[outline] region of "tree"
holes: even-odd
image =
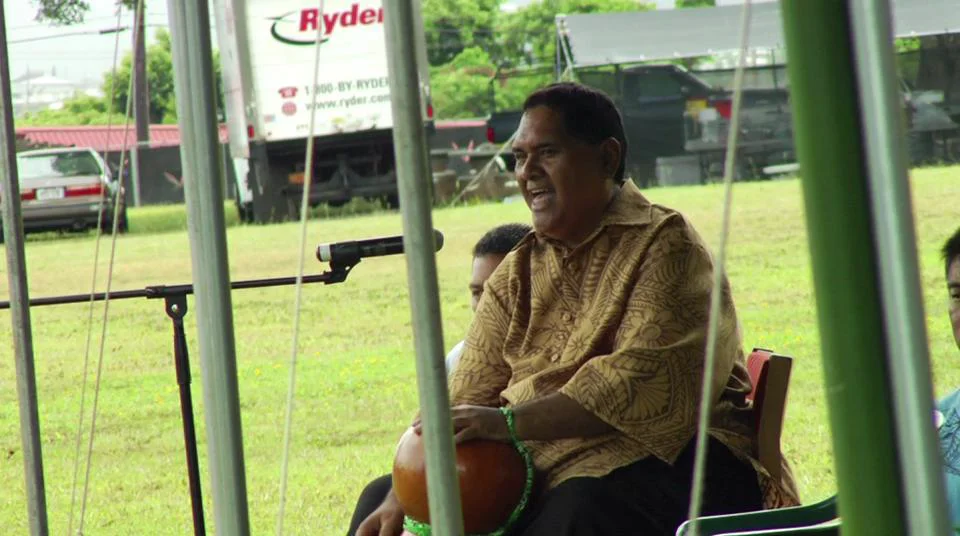
[[[173,123],[177,120],[170,32],[161,29],[155,33],[155,42],[147,48],[146,78],[150,89],[149,98],[149,114],[152,123]],[[130,80],[132,69],[132,53],[128,53],[122,60],[117,69],[115,79],[112,72],[105,73],[102,89],[108,100],[112,90],[114,97],[111,107],[112,112],[124,114],[127,109],[127,100],[129,96]],[[220,76],[219,54],[215,52],[213,57],[215,71],[214,75],[217,85],[218,114],[222,117],[223,111],[222,82]]]
[[[42,22],[49,22],[55,25],[69,25],[83,22],[85,14],[89,11],[90,7],[88,1],[82,0],[31,0],[31,3],[36,6],[38,10],[35,19]],[[129,9],[134,9],[136,5],[136,0],[117,0],[116,4],[120,4]]]
[[[122,114],[110,114],[107,109],[107,105],[104,99],[89,96],[81,95],[64,102],[62,108],[56,110],[50,109],[29,113],[16,120],[17,126],[76,125],[102,125],[111,124],[119,126],[124,124],[125,120]]]
[[[423,16],[428,59],[431,66],[439,66],[449,63],[468,48],[478,47],[490,55],[495,53],[496,47],[495,31],[500,7],[500,0],[425,0],[423,6]]]
[[[676,0],[676,8],[705,7],[715,7],[715,0]]]
[[[464,50],[445,65],[431,69],[431,92],[437,115],[446,119],[477,117],[487,115],[490,106],[489,83],[494,72],[490,57],[484,50],[478,47],[471,47]]]
[[[556,51],[556,15],[564,14],[641,11],[651,9],[651,5],[633,0],[543,0],[532,3],[517,11],[504,17],[503,24],[498,25],[498,34],[502,37],[499,65],[514,67],[554,63]]]

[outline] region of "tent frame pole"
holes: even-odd
[[[0,188],[2,192],[2,230],[5,241],[14,355],[27,502],[29,530],[32,536],[46,536],[48,527],[35,368],[22,217],[20,191],[16,160],[14,123],[4,7],[0,0],[0,129]]]
[[[422,94],[415,44],[409,37],[414,36],[418,21],[412,0],[385,0],[383,4],[392,110],[394,119],[393,136],[400,204],[402,214],[404,250],[406,254],[409,295],[411,307],[416,360],[417,379],[422,420],[430,517],[433,533],[446,536],[462,535],[464,530],[459,490],[459,481],[454,463],[455,449],[443,348],[441,315],[430,198],[432,175],[428,160],[428,148],[424,126]]]

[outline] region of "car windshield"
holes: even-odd
[[[83,151],[49,154],[18,155],[17,160],[19,177],[22,181],[26,179],[45,178],[70,177],[90,175],[99,175],[103,172],[98,162],[89,152]]]

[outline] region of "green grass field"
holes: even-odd
[[[342,534],[363,483],[389,470],[397,438],[417,407],[411,326],[404,259],[397,256],[363,261],[344,285],[305,287],[305,293],[286,527],[295,534]],[[191,521],[169,322],[159,301],[131,300],[111,303],[85,531],[97,535],[165,535],[190,533]],[[783,442],[806,502],[832,495],[834,484],[803,208],[797,180],[737,185],[728,267],[748,346],[762,345],[796,357]],[[294,288],[235,291],[233,299],[250,516],[254,535],[271,533],[276,517]],[[32,310],[49,517],[53,533],[67,531],[88,312],[88,305],[37,308]],[[960,195],[960,167],[913,171],[913,190],[929,336],[938,396],[960,384],[957,352],[949,332],[939,245],[960,223],[955,201]],[[183,208],[169,207],[131,211],[132,233],[118,239],[113,290],[189,282],[191,270],[188,236],[182,229]],[[469,324],[470,312],[466,287],[472,244],[493,224],[529,219],[525,205],[515,202],[436,210],[433,221],[446,235],[446,246],[438,255],[445,346],[454,345]],[[14,369],[9,327],[0,330],[0,526],[9,534],[26,533],[26,510]],[[94,240],[90,234],[55,239],[29,239],[27,249],[31,296],[90,292]],[[231,227],[228,231],[231,276],[235,279],[293,275],[297,263],[297,224]],[[719,186],[649,190],[650,199],[686,212],[710,244],[718,243],[721,191]],[[400,233],[399,213],[379,214],[312,221],[309,228],[310,243]],[[188,322],[207,520],[213,526],[195,315]],[[101,275],[106,271],[108,242],[102,242]],[[94,349],[98,341],[101,323],[94,321]],[[7,278],[0,279],[5,300]]]

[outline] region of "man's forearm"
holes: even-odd
[[[517,435],[519,440],[553,440],[578,437],[591,437],[611,432],[615,429],[585,409],[572,399],[560,393],[554,393],[545,397],[521,404],[513,408]]]

